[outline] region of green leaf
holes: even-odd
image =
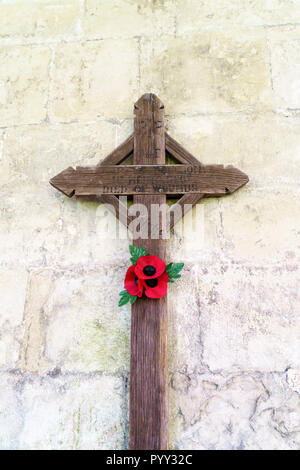
[[[168,281],[170,283],[174,283],[175,281],[174,280],[170,278]]]
[[[131,245],[129,245],[129,250],[131,255],[134,256],[136,253],[137,248],[135,246]]]
[[[121,292],[120,295],[122,295],[119,301],[119,307],[120,307],[128,303],[129,301],[132,305],[137,299],[137,296],[133,296],[130,294],[125,290]]]
[[[145,248],[142,246],[139,248],[132,245],[131,246],[130,244],[129,249],[131,256],[130,260],[132,264],[136,264],[138,259],[142,256],[145,256],[146,254]]]
[[[184,265],[184,263],[174,263],[172,267],[172,271],[174,270],[176,273],[177,274],[181,271]]]
[[[172,278],[177,279],[181,277],[179,274],[182,269],[184,265],[184,263],[171,263],[167,265],[166,270],[167,273],[170,278]]]
[[[130,294],[127,293],[123,295],[120,299],[118,304],[119,306],[120,307],[128,303],[130,299]]]

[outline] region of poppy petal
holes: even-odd
[[[144,285],[145,289],[145,295],[150,298],[160,298],[164,296],[167,292],[168,284],[168,276],[166,272],[165,271],[162,275],[157,278],[157,284],[155,287],[151,287],[147,285],[146,280],[143,280]]]
[[[157,278],[162,275],[165,270],[166,266],[163,260],[156,256],[152,255],[143,256],[138,259],[135,268],[135,272],[139,279],[152,279]],[[147,275],[147,268],[149,273]]]
[[[127,292],[133,296],[136,296],[141,297],[143,293],[143,287],[142,283],[138,279],[135,273],[135,267],[134,265],[130,267],[129,267],[126,273],[124,285]]]

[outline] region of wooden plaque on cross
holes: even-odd
[[[142,204],[147,208],[149,216],[145,222],[146,230],[141,231],[143,238],[137,238],[133,242],[136,247],[144,246],[146,251],[164,260],[166,253],[166,230],[172,228],[182,215],[202,198],[212,196],[221,196],[232,193],[249,181],[247,175],[232,166],[214,165],[204,165],[164,131],[164,104],[153,94],[145,94],[134,104],[134,132],[129,138],[95,167],[70,167],[50,180],[51,185],[68,196],[98,196],[100,201],[113,207],[117,217],[121,219],[120,210],[121,204],[117,196],[124,195],[133,196],[133,203]],[[131,326],[130,400],[130,449],[139,450],[146,449],[151,450],[168,449],[168,378],[167,355],[167,296],[158,299],[142,298],[132,305]],[[157,237],[151,238],[153,231],[151,216],[153,207],[157,208],[166,203],[167,196],[180,197],[169,209],[169,219],[158,217]],[[166,165],[166,155],[170,155],[178,164]],[[134,164],[124,165],[132,154]],[[127,216],[124,224],[129,225],[133,218]],[[170,226],[165,227],[167,219]]]

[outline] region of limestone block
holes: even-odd
[[[120,121],[116,126],[116,133],[117,145],[121,144],[124,141],[129,137],[129,135],[133,133],[133,119],[134,118],[130,119],[131,118]],[[133,109],[133,102],[132,104],[132,111]]]
[[[3,247],[1,258],[3,262],[41,265],[45,263],[58,266],[74,264],[101,263],[115,259],[119,262],[119,257],[128,258],[128,243],[124,232],[121,240],[117,240],[119,227],[117,221],[96,199],[84,198],[74,198],[69,199],[50,186],[49,179],[69,166],[81,165],[86,166],[95,165],[115,147],[115,127],[110,123],[101,121],[91,124],[47,125],[10,129],[6,131],[2,158],[0,162],[1,174],[1,192],[5,195],[1,209],[3,216],[0,221],[0,235]],[[108,250],[108,240],[110,245]]]
[[[202,0],[176,0],[177,18],[177,30],[179,34],[187,33],[192,31],[196,31],[200,28],[210,29],[246,27],[252,26],[275,25],[279,25],[289,23],[299,23],[300,17],[300,8],[297,0],[257,0],[249,2],[248,0],[218,0],[217,5],[215,2]]]
[[[299,198],[296,191],[284,191],[284,187],[267,191],[263,190],[253,189],[249,185],[249,189],[243,188],[229,197],[220,199],[220,209],[223,226],[224,249],[228,256],[235,259],[252,263],[272,263],[287,264],[292,270],[299,259],[299,229],[298,224],[300,212]]]
[[[22,397],[24,405],[24,424],[20,437],[20,448],[31,450],[52,450],[59,449],[73,450],[78,449],[87,450],[124,448],[124,436],[125,422],[123,406],[123,388],[122,379],[116,377],[102,376],[83,376],[79,375],[71,377],[57,377],[53,379],[35,379],[25,385]]]
[[[68,267],[78,265],[85,266],[90,265],[94,266],[98,264],[128,262],[129,258],[127,234],[114,216],[99,202],[81,198],[75,198],[67,199],[45,181],[45,185],[25,185],[20,186],[10,185],[5,188],[7,192],[0,209],[1,214],[0,223],[0,241],[2,248],[0,256],[0,261],[10,266],[19,265],[33,267],[48,265],[59,267]]]
[[[267,450],[280,449],[298,450],[300,446],[299,413],[300,400],[299,395],[296,391],[287,388],[286,378],[286,374],[273,373],[266,375],[263,379],[263,383],[267,393],[268,397],[263,399],[262,397],[258,400],[251,420],[253,429],[255,433],[255,437],[254,441],[250,447],[250,449],[262,448]]]
[[[2,46],[0,49],[0,60],[1,64],[0,77],[0,126],[9,126],[23,124],[38,123],[45,119],[47,114],[47,107],[49,80],[49,66],[51,58],[51,48],[40,46],[32,47],[34,46],[14,47]]]
[[[93,123],[72,123],[67,125],[57,124],[50,125],[46,124],[7,129],[0,164],[1,171],[0,184],[14,183],[16,185],[27,183],[46,186],[51,178],[69,166],[91,166],[96,164],[115,148],[115,126],[111,123],[99,120]]]
[[[298,38],[286,38],[282,35],[280,39],[275,39],[270,41],[272,72],[273,84],[277,108],[284,108],[299,109],[300,105],[300,68],[299,63],[300,45],[299,28],[298,31]]]
[[[127,231],[107,207],[96,201],[92,201],[82,198],[74,198],[63,201],[64,196],[57,201],[61,209],[61,215],[59,221],[59,225],[54,236],[58,243],[58,246],[48,244],[47,258],[57,266],[68,267],[76,264],[84,266],[88,265],[95,266],[107,264],[109,265],[113,264],[118,265],[129,262],[129,257]]]
[[[137,36],[150,36],[162,34],[174,34],[175,28],[175,13],[174,0],[167,0],[156,2],[149,0],[142,1],[136,0],[87,0],[85,9],[84,26],[85,33],[88,38],[125,38]]]
[[[3,153],[4,143],[6,136],[6,135],[5,131],[1,130],[0,133],[0,163],[3,157]]]
[[[2,41],[6,41],[20,39],[24,42],[29,42],[34,40],[63,38],[78,34],[80,30],[79,13],[80,15],[80,1],[76,0],[47,0],[41,1],[23,0],[21,1],[15,0],[0,3],[0,37]]]
[[[23,371],[36,372],[43,372],[47,365],[44,355],[44,347],[46,330],[47,312],[47,306],[51,291],[53,288],[53,275],[51,271],[47,270],[38,270],[30,273],[28,285],[28,290],[24,315],[24,323],[25,329],[22,344],[20,359],[17,367]]]
[[[142,41],[141,69],[141,79],[142,89],[151,90],[160,97],[167,107],[167,113],[171,115],[179,113],[192,113],[219,112],[272,109],[273,104],[272,99],[270,70],[266,38],[258,33],[256,34],[241,31],[234,35],[224,32],[205,32],[174,39],[164,38],[164,41],[154,39]]]
[[[173,382],[177,382],[180,378],[178,386],[180,388],[188,386],[188,377],[194,372],[202,368],[201,360],[202,348],[200,322],[199,297],[197,280],[197,272],[189,266],[185,266],[182,272],[182,277],[168,288],[168,292],[169,329],[168,337],[169,339],[169,369]]]
[[[0,229],[0,238],[1,250],[0,259],[2,263],[12,267],[17,265],[25,267],[44,265],[48,260],[54,262],[61,247],[57,245],[58,241],[58,235],[60,228],[60,216],[61,212],[59,204],[55,197],[51,200],[50,196],[50,187],[20,184],[12,184],[5,187],[6,192],[2,191],[5,196],[2,200],[1,208]]]
[[[286,380],[290,388],[299,394],[300,394],[300,369],[295,369],[289,368],[286,374]]]
[[[168,260],[175,262],[185,262],[191,266],[196,262],[213,262],[216,256],[220,256],[223,249],[222,228],[222,223],[220,215],[219,204],[217,198],[204,198],[198,203],[188,212],[184,216],[175,226],[170,236],[167,247]]]
[[[114,40],[95,41],[82,43],[71,43],[58,46],[56,54],[52,98],[52,111],[51,115],[55,121],[90,120],[100,117],[106,117],[110,119],[118,119],[126,117],[131,117],[133,113],[132,106],[139,94],[138,73],[138,44],[136,39],[129,39],[121,42]]]
[[[211,371],[220,372],[234,370],[284,371],[288,367],[299,368],[299,362],[298,345],[300,337],[299,320],[299,273],[296,266],[291,269],[286,265],[280,264],[261,267],[249,266],[238,266],[233,262],[211,265],[207,270],[199,268],[199,304],[200,328],[203,347],[202,361]]]
[[[1,373],[0,378],[0,448],[2,450],[16,450],[18,443],[18,435],[22,428],[23,419],[22,412],[16,391],[15,390],[15,379],[11,374],[5,373]]]
[[[129,342],[130,306],[118,307],[119,293],[122,289],[126,266],[119,267],[114,264],[110,266],[99,266],[98,269],[74,270],[68,273],[56,273],[53,287],[47,302],[46,313],[48,328],[47,326],[45,355],[51,363],[67,372],[83,372],[102,371],[107,373],[127,371],[129,367]]]
[[[22,326],[25,304],[27,280],[27,272],[23,269],[18,269],[10,270],[2,268],[0,272],[0,292],[1,304],[0,327],[1,334],[0,349],[0,369],[15,368],[19,356],[20,344],[23,334]]]
[[[251,429],[251,424],[250,420],[256,400],[265,392],[261,383],[251,377],[244,376],[239,376],[228,380],[216,390],[211,391],[207,400],[200,408],[198,418],[182,435],[179,445],[180,448],[192,449],[191,448],[216,450],[219,449],[229,449],[242,450],[247,442],[255,435]]]
[[[247,185],[271,186],[285,184],[296,184],[299,179],[299,144],[298,140],[299,118],[292,116],[285,116],[269,114],[251,114],[253,115],[209,116],[195,116],[191,117],[183,116],[172,118],[169,122],[169,133],[204,164],[232,164],[249,175],[250,181]]]
[[[192,266],[186,263],[181,279],[169,288],[169,312],[170,320],[169,339],[170,373],[175,375],[179,373],[188,376],[207,367],[211,370],[219,371],[244,368],[263,371],[283,370],[291,364],[296,367],[300,365],[297,350],[297,344],[299,340],[298,316],[299,306],[299,286],[300,278],[296,267],[238,267],[227,261],[220,264],[214,260],[202,260]]]
[[[299,437],[298,424],[295,411],[299,405],[299,398],[295,393],[287,396],[282,375],[269,374],[263,375],[256,373],[251,375],[246,372],[226,378],[216,375],[198,376],[186,394],[176,392],[177,405],[181,412],[177,417],[177,427],[172,429],[172,446],[180,449],[219,450],[261,450],[284,449],[295,450],[299,448]]]

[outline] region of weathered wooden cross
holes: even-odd
[[[154,206],[165,204],[167,195],[182,196],[170,209],[171,229],[180,217],[203,197],[229,195],[249,181],[247,175],[231,166],[225,168],[221,165],[203,165],[164,131],[164,105],[154,94],[144,94],[134,106],[134,132],[127,140],[95,167],[70,167],[51,179],[50,183],[67,196],[98,195],[101,201],[114,207],[116,216],[120,218],[120,202],[116,195],[133,195],[133,203],[145,205],[150,215]],[[168,399],[167,376],[167,296],[159,299],[143,298],[132,304],[131,332],[130,403],[130,449],[168,449]],[[135,246],[144,246],[149,253],[165,259],[166,240],[164,236],[166,219],[161,216],[159,222],[159,237],[155,239],[151,238],[151,215],[148,216],[148,236],[134,240]],[[166,165],[166,155],[173,157],[180,164]],[[133,154],[133,165],[122,164]],[[132,219],[128,216],[126,222],[127,226]]]

